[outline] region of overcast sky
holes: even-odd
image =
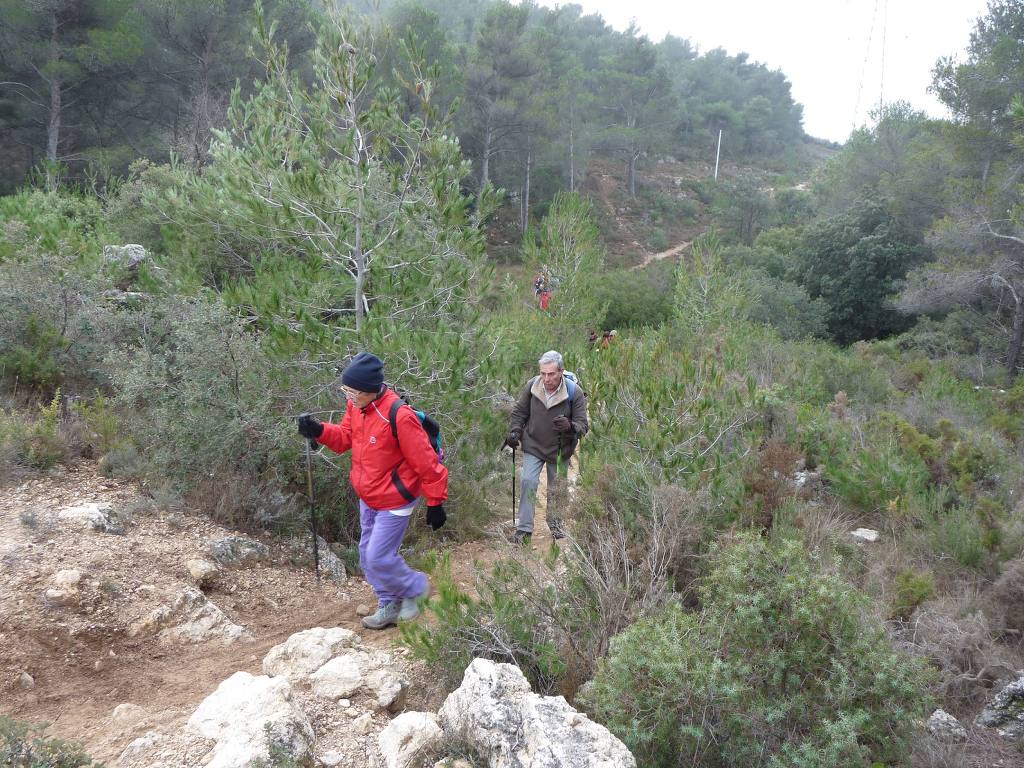
[[[658,42],[668,33],[691,40],[701,52],[720,46],[732,54],[743,52],[772,69],[781,69],[792,85],[793,98],[804,106],[804,128],[809,135],[844,142],[853,127],[865,124],[882,97],[886,103],[902,99],[933,116],[946,116],[943,106],[927,91],[936,59],[950,55],[963,58],[975,20],[986,12],[987,0],[702,0],[573,0],[588,12],[598,12],[614,29],[624,30],[633,18],[642,32]],[[546,6],[559,5],[555,0],[538,0]]]

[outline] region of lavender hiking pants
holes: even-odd
[[[412,516],[395,515],[386,510],[375,510],[360,499],[360,512],[361,532],[359,545],[360,563],[367,580],[374,590],[381,604],[405,598],[417,597],[427,591],[427,575],[410,568],[399,553],[399,548]]]

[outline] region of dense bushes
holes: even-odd
[[[16,768],[88,768],[92,766],[100,767],[78,745],[53,738],[47,738],[42,735],[45,725],[33,726],[0,715],[0,765]]]
[[[700,588],[701,610],[693,614],[676,605],[638,622],[619,635],[582,698],[591,712],[629,745],[642,766],[867,766],[875,761],[897,762],[906,756],[914,719],[926,711],[926,676],[918,664],[894,651],[880,623],[871,614],[866,599],[837,576],[818,572],[815,561],[794,541],[773,545],[750,535],[712,549],[710,568]]]

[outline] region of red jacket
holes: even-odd
[[[392,405],[399,397],[387,388],[384,393],[362,410],[348,401],[345,414],[340,424],[325,422],[319,442],[338,454],[352,449],[350,480],[358,496],[370,507],[377,510],[399,509],[411,503],[398,488],[400,483],[414,499],[422,495],[426,497],[428,505],[440,504],[447,499],[448,470],[440,462],[415,412],[409,407],[400,407],[396,414],[398,441],[393,436],[388,416]]]

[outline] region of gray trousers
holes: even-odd
[[[524,451],[521,481],[521,493],[517,530],[526,533],[532,533],[534,528],[535,506],[538,491],[541,469],[546,466],[547,476],[547,509],[546,514],[548,526],[553,530],[560,526],[560,514],[567,483],[568,461],[561,461],[560,466],[554,462],[548,462]]]

